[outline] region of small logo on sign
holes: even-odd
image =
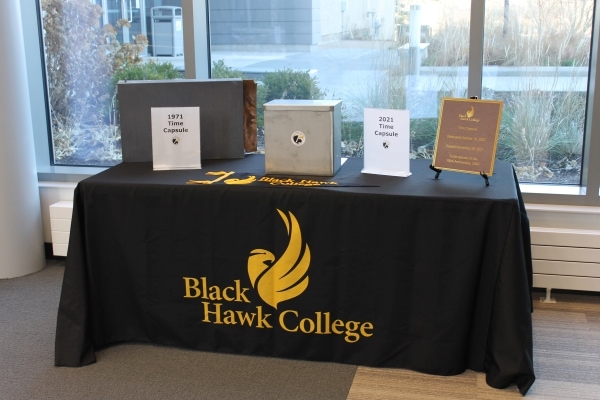
[[[479,119],[475,118],[474,119],[475,113],[475,111],[474,106],[471,106],[470,110],[468,110],[464,113],[466,114],[459,114],[459,118],[464,121],[475,122],[479,122]]]
[[[174,145],[178,145],[180,142],[180,138],[176,136],[172,138],[172,142]]]
[[[382,144],[384,149],[388,149],[390,146],[390,142],[386,140],[386,142],[385,140]]]
[[[291,137],[291,139],[292,143],[296,146],[302,146],[305,142],[305,135],[304,133],[299,131],[294,131]]]

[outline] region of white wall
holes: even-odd
[[[600,230],[600,207],[578,206],[551,205],[545,204],[526,204],[527,213],[532,227],[552,228],[561,229]]]
[[[36,172],[32,116],[29,106],[29,87],[26,71],[26,59],[20,7],[18,0],[4,0],[0,19],[0,53],[4,58],[0,65],[0,134],[2,141],[0,148],[0,186],[3,190],[0,194],[0,252],[2,259],[0,266],[0,279],[16,277],[35,272],[43,268],[45,264],[42,237],[42,222],[36,184]]]

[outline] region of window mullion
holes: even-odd
[[[190,79],[208,79],[210,76],[210,37],[208,17],[209,13],[209,9],[208,0],[182,0],[184,48],[185,78]]]
[[[582,186],[586,187],[586,205],[596,206],[600,206],[600,134],[600,97],[600,90],[598,87],[600,84],[600,68],[598,68],[599,55],[600,27],[600,19],[595,16],[594,20],[592,38],[592,44],[590,56],[590,65],[588,91],[588,98],[584,145],[584,150],[582,166]],[[595,13],[598,12],[598,2],[596,2]]]
[[[469,58],[468,73],[468,93],[469,97],[476,97],[481,98],[482,92],[483,48],[484,28],[485,10],[485,1],[473,0],[471,2],[470,29]]]

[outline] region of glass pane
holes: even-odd
[[[121,152],[116,83],[122,79],[173,79],[182,77],[183,62],[181,12],[173,12],[172,2],[161,0],[42,0],[42,23],[52,132],[53,162],[58,165],[86,165],[109,166],[121,162]],[[152,18],[152,10],[157,5],[172,12],[173,18],[165,18],[166,11],[157,18]]]
[[[521,182],[564,184],[580,184],[582,149],[585,117],[593,10],[593,0],[550,0],[546,1],[528,0],[519,1],[499,0],[486,0],[486,10],[483,84],[483,98],[504,100],[504,109],[498,148],[498,158],[512,162]]]
[[[262,144],[262,104],[277,98],[304,99],[342,99],[342,156],[362,156],[363,108],[410,109],[412,157],[431,157],[435,140],[439,104],[443,96],[466,96],[470,2],[443,0],[420,1],[376,0],[349,1],[275,0],[266,2],[214,0],[210,2],[212,78],[245,77],[258,81],[258,98],[259,152]]]

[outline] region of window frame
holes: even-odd
[[[600,0],[595,0],[594,5],[594,16],[592,36],[588,85],[588,96],[581,177],[581,185],[519,184],[526,203],[584,206],[600,206],[600,75],[598,47],[600,32],[600,18],[596,18]],[[40,0],[21,1],[22,17],[29,82],[32,115],[39,117],[33,119],[35,150],[39,180],[76,182],[86,177],[106,169],[106,167],[70,167],[53,165],[51,158],[51,145],[48,110],[46,104],[47,92],[44,73],[42,33],[40,15]],[[183,21],[193,21],[193,23],[184,23],[184,39],[186,78],[205,78],[210,76],[210,37],[208,20],[209,16],[208,0],[182,0],[183,15],[188,17]],[[482,83],[485,1],[477,1],[471,0],[471,8],[468,85],[469,96],[480,96]]]

